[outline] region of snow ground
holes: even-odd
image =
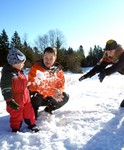
[[[36,124],[40,127],[40,132],[36,133],[32,133],[26,129],[26,126],[23,122],[22,132],[12,133],[9,125],[9,116],[6,110],[6,106],[0,91],[0,150],[124,150],[124,110],[122,107],[120,110],[119,106],[124,97],[124,86],[123,82],[124,80],[124,76],[117,73],[105,78],[101,84],[99,81],[97,75],[89,79],[86,79],[81,82],[78,81],[79,77],[81,77],[81,74],[77,74],[65,73],[66,81],[66,86],[65,91],[70,94],[70,99],[68,103],[58,110],[54,111],[54,115],[50,116],[42,112],[43,107],[40,108],[39,117]]]

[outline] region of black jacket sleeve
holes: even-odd
[[[105,61],[101,62],[102,63],[97,65],[86,74],[83,76],[86,78],[90,78],[96,74],[100,72],[104,69],[105,69],[106,66],[110,64],[107,62],[103,62]]]
[[[4,98],[4,100],[5,100],[9,99],[13,97],[12,94],[12,78],[13,76],[11,72],[5,68],[3,67],[2,73],[1,76],[2,74],[1,79],[1,88],[2,94]]]

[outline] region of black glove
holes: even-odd
[[[101,82],[102,82],[106,75],[106,74],[105,70],[102,70],[99,74],[98,76],[100,81]]]
[[[84,75],[80,77],[79,80],[79,81],[83,81],[81,80],[88,78]]]
[[[7,102],[7,106],[8,106],[13,109],[16,110],[20,109],[19,108],[19,105],[16,103],[14,99],[12,99],[12,100]]]

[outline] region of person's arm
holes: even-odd
[[[79,81],[82,81],[83,79],[90,78],[95,75],[95,74],[100,72],[105,69],[105,67],[110,63],[103,61],[99,64],[98,64],[92,69],[87,73],[79,78]]]
[[[9,72],[2,71],[1,84],[2,96],[3,94],[4,99],[6,102],[7,106],[15,110],[19,109],[19,105],[17,104],[13,98],[12,91],[12,83],[13,73],[8,71]]]
[[[64,91],[65,83],[65,78],[64,73],[61,69],[57,74],[57,83],[56,88],[58,88],[62,93]]]
[[[12,92],[12,80],[13,76],[11,72],[2,70],[1,83],[1,88],[2,94],[4,98],[4,100],[5,100],[9,99],[13,97]]]
[[[58,102],[63,101],[64,96],[63,95],[64,88],[65,84],[65,80],[64,73],[62,69],[60,69],[56,74],[56,82],[57,80],[56,84],[55,88],[56,86],[56,90],[53,96],[52,97]]]
[[[28,82],[34,82],[34,77],[36,77],[36,72],[37,68],[34,66],[32,66],[28,74]]]
[[[34,64],[31,68],[28,74],[28,86],[30,91],[35,92],[33,91],[37,92],[37,87],[38,87],[35,81],[36,75],[36,71],[37,73],[38,68],[36,64]]]

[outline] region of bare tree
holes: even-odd
[[[49,44],[48,35],[46,34],[42,35],[44,36],[39,36],[37,40],[36,42],[35,40],[35,43],[39,49],[39,51],[43,52],[43,51]]]
[[[51,30],[48,32],[50,45],[53,47],[55,47],[56,35],[55,31],[53,30]]]
[[[58,48],[57,47],[58,41],[59,41],[60,48],[65,47],[66,43],[65,41],[66,41],[64,36],[62,32],[60,30],[56,29],[57,30],[51,30],[48,32],[49,36],[50,46]]]
[[[49,46],[58,48],[58,46],[60,50],[60,48],[64,48],[66,44],[66,42],[64,41],[66,41],[64,36],[61,31],[60,32],[57,28],[56,30],[49,30],[48,33],[43,35],[39,36],[35,42],[35,43],[37,46],[40,52],[41,51],[42,52],[45,48]]]

